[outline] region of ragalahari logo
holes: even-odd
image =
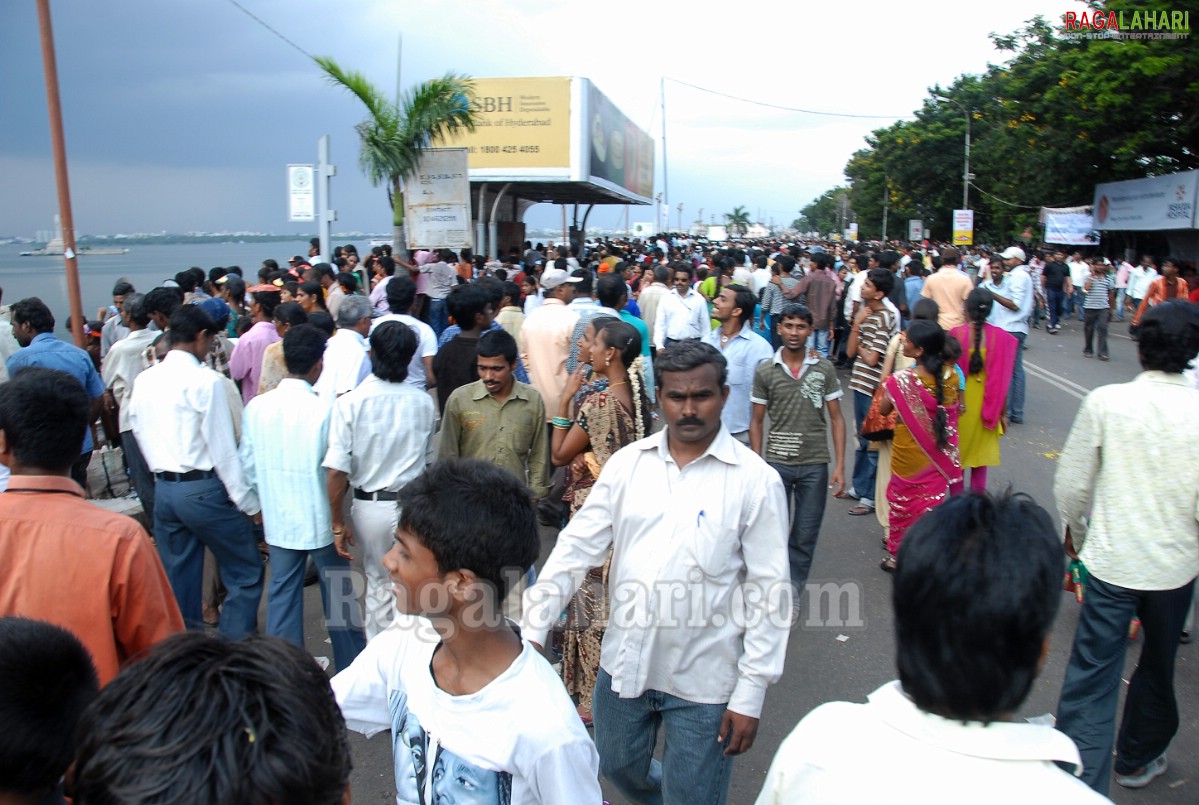
[[[1173,10],[1138,10],[1066,12],[1063,17],[1063,37],[1069,39],[1188,39],[1190,34],[1189,11]]]

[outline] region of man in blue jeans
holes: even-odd
[[[305,568],[310,556],[317,569],[325,617],[337,671],[347,668],[366,645],[362,611],[353,588],[348,552],[343,554],[335,547],[325,470],[322,463],[327,451],[331,404],[316,394],[312,387],[322,370],[326,339],[324,332],[309,324],[290,327],[281,344],[288,373],[276,388],[258,396],[246,407],[240,454],[247,481],[259,495],[266,543],[270,551],[271,577],[268,592],[266,632],[304,648],[303,599]]]
[[[999,255],[999,260],[992,262],[990,279],[979,286],[991,291],[995,304],[987,321],[1014,335],[1019,343],[1008,395],[1007,415],[1010,423],[1019,424],[1024,422],[1025,376],[1022,353],[1029,330],[1029,321],[1035,301],[1031,276],[1025,264],[1025,253],[1020,247],[1009,247]]]
[[[1065,531],[1065,552],[1081,560],[1089,573],[1058,707],[1057,727],[1077,743],[1083,763],[1082,780],[1106,796],[1114,769],[1117,784],[1139,789],[1167,771],[1166,751],[1180,724],[1173,680],[1176,656],[1199,568],[1199,442],[1181,437],[1188,415],[1199,408],[1199,394],[1182,375],[1199,348],[1199,313],[1186,301],[1158,304],[1142,320],[1138,352],[1143,371],[1130,382],[1099,387],[1084,398],[1062,453],[1053,489]],[[1136,669],[1128,683],[1123,713],[1117,733],[1117,711],[1128,644],[1128,624],[1137,616],[1143,625],[1143,644]],[[1126,494],[1130,490],[1152,490],[1152,501]]]
[[[563,529],[537,583],[525,591],[522,634],[533,643],[542,643],[587,572],[610,561],[608,598],[611,602],[593,696],[593,713],[601,773],[637,805],[725,803],[734,758],[753,746],[767,688],[781,676],[789,629],[790,585],[786,567],[786,508],[780,476],[752,451],[732,438],[720,417],[728,393],[727,364],[719,349],[695,340],[684,340],[661,349],[655,364],[659,403],[667,428],[618,451],[608,461],[583,506]],[[653,758],[660,728],[666,736],[662,761]]]
[[[895,276],[888,268],[870,269],[861,289],[862,304],[854,316],[847,344],[847,355],[854,359],[850,383],[854,398],[855,432],[860,434],[862,424],[870,408],[875,390],[879,386],[884,358],[891,336],[898,331],[899,323],[896,315],[884,302],[895,281]],[[859,498],[860,504],[847,512],[853,516],[871,515],[875,508],[874,498],[879,452],[870,449],[870,442],[858,435],[853,471],[852,489],[835,495],[839,497]]]
[[[260,514],[258,495],[246,481],[238,455],[233,406],[240,406],[240,400],[222,376],[204,365],[218,327],[199,305],[184,305],[171,314],[166,335],[169,351],[162,361],[141,373],[135,381],[130,414],[133,431],[155,480],[154,532],[158,550],[185,621],[189,626],[201,627],[201,585],[205,546],[213,552],[220,566],[220,577],[228,591],[220,616],[220,632],[235,639],[255,632],[263,584],[263,568],[249,517]]]
[[[757,366],[751,396],[753,407],[749,436],[752,450],[762,456],[781,477],[789,505],[794,501],[788,547],[791,583],[794,589],[793,612],[797,612],[809,572],[830,486],[836,494],[844,489],[845,426],[839,402],[844,395],[831,362],[806,348],[813,326],[813,314],[803,305],[787,304],[778,315],[777,328],[783,345],[770,361]],[[832,480],[829,484],[829,452],[827,435],[831,427],[834,448]],[[771,417],[768,441],[763,451],[763,425],[767,413]]]

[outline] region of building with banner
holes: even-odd
[[[524,212],[538,202],[573,206],[572,241],[580,242],[593,204],[647,205],[653,202],[654,142],[585,77],[544,77],[540,78],[473,78],[480,121],[473,132],[460,132],[438,145],[467,150],[469,170],[471,215],[475,231],[475,252],[495,256],[524,243]]]
[[[1094,228],[1101,232],[1109,248],[1123,250],[1124,254],[1152,253],[1160,258],[1169,255],[1194,264],[1199,259],[1199,219],[1196,214],[1199,201],[1199,170],[1096,185],[1093,206]]]

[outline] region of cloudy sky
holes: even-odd
[[[725,93],[788,107],[863,115],[906,116],[919,106],[930,88],[1000,59],[986,35],[1011,32],[1038,12],[1053,20],[1082,5],[1074,0],[1017,0],[982,6],[915,0],[903,4],[866,0],[816,4],[769,0],[738,4],[555,0],[238,0],[241,4],[307,53],[332,56],[390,91],[395,86],[397,39],[403,33],[402,79],[407,84],[452,71],[478,76],[581,76],[589,78],[635,122],[660,139],[659,80],[663,76]],[[299,232],[313,227],[286,223],[284,165],[316,160],[316,140],[328,132],[338,170],[332,200],[340,215],[334,231],[388,231],[390,220],[383,189],[373,188],[357,168],[359,102],[325,83],[312,61],[227,0],[52,0],[76,225],[79,233],[240,230]],[[817,116],[750,105],[666,81],[670,221],[693,222],[702,208],[705,221],[742,204],[763,221],[789,222],[803,204],[843,180],[842,168],[869,132],[891,120]],[[48,228],[57,209],[35,0],[1,0],[0,13],[0,235],[25,235]],[[525,219],[530,226],[559,225],[561,208],[538,204]],[[625,209],[603,206],[592,214],[590,226],[620,226]],[[634,207],[631,220],[652,221],[652,211]],[[663,186],[659,151],[655,191]]]

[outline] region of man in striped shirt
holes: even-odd
[[[1102,361],[1109,360],[1107,337],[1109,323],[1111,319],[1115,286],[1114,280],[1108,275],[1108,265],[1102,257],[1091,257],[1091,272],[1083,282],[1084,302],[1084,357],[1094,357],[1093,343],[1098,332],[1098,358]]]
[[[874,392],[880,382],[883,360],[895,321],[893,313],[883,304],[895,281],[894,273],[886,269],[871,269],[861,288],[862,304],[852,322],[847,348],[847,355],[855,359],[849,385],[854,394],[855,431],[860,432],[863,421],[870,408]],[[853,471],[852,489],[842,493],[842,497],[855,497],[859,499],[859,505],[849,510],[849,515],[860,516],[872,513],[875,506],[873,498],[877,470],[878,452],[868,450],[869,442],[859,436]]]

